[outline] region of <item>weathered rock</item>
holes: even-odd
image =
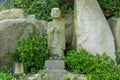
[[[30,80],[39,79],[42,80],[40,79],[49,80],[69,80],[67,79],[74,80],[86,80],[87,76],[82,74],[73,74],[65,70],[65,65],[64,60],[46,60],[45,63],[45,67],[47,68],[41,71],[36,74],[30,76],[29,74],[28,79]]]
[[[45,27],[47,24],[48,23],[44,21],[40,21],[35,19],[8,19],[0,21],[0,66],[5,65],[5,64],[10,65],[12,62],[8,55],[6,54],[8,50],[15,50],[17,48],[18,44],[19,41],[23,39],[21,38],[26,38],[30,35],[34,34],[36,31],[36,34],[41,34],[42,32],[46,32],[45,29],[46,31]],[[38,29],[35,29],[36,28]]]
[[[73,39],[73,35],[74,31],[73,33],[74,29],[73,18],[73,12],[71,11],[67,13],[63,16],[62,20],[65,24],[65,28],[66,36],[66,44],[68,45],[72,45],[72,42],[74,42]]]
[[[74,19],[75,25],[75,31],[76,47],[77,49],[84,48],[91,52],[94,56],[95,55],[98,53],[98,54],[102,55],[103,53],[104,52],[113,59],[117,58],[116,57],[114,53],[115,51],[114,38],[110,29],[109,25],[102,12],[98,3],[97,4],[97,0],[75,0],[75,13],[74,11],[75,15]]]
[[[68,78],[71,80],[86,80],[87,76],[82,74],[73,74],[65,70],[65,64],[64,60],[46,60],[45,63],[45,67],[47,68],[39,72],[38,73],[28,77],[28,79],[32,80],[36,79],[40,79],[41,80],[41,79],[48,80],[68,80]]]
[[[115,38],[115,42],[116,50],[118,50],[119,49],[120,51],[120,18],[111,17],[108,21],[109,21],[110,26],[112,30],[113,34]]]
[[[9,19],[24,18],[23,17],[22,10],[20,9],[12,9],[8,10],[4,10],[0,12],[0,20]]]

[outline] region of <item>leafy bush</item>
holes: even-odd
[[[109,57],[105,55],[101,56],[98,55],[94,56],[89,53],[91,52],[88,52],[84,49],[83,49],[79,51],[71,50],[69,51],[68,55],[65,59],[66,64],[66,68],[67,70],[72,72],[75,73],[85,74],[89,77],[86,79],[91,80],[120,80],[120,67],[116,66],[112,63],[112,60],[110,63],[110,59]]]
[[[0,72],[0,80],[17,80],[11,75],[13,74],[11,74]]]
[[[14,6],[11,0],[7,0],[4,2],[3,11],[5,9],[9,9],[14,8]]]
[[[65,13],[69,8],[69,6],[67,5],[65,0],[12,0],[12,4],[13,3],[15,7],[22,8],[25,14],[26,15],[31,14],[35,14],[37,18],[38,19],[51,20],[50,13],[52,8],[57,7],[59,7],[61,9],[62,13]]]
[[[98,1],[100,5],[103,10],[104,13],[107,18],[111,17],[112,16],[120,17],[120,5],[119,7],[120,3],[120,0],[96,0]]]
[[[2,66],[1,68],[0,66],[0,80],[16,80],[14,76],[12,74],[12,70],[6,66]]]
[[[28,71],[26,72],[35,72],[39,70],[44,68],[44,64],[45,60],[49,58],[50,55],[48,54],[47,41],[45,36],[39,35],[41,36],[37,36],[29,37],[29,38],[24,40],[19,43],[19,47],[15,50],[17,51],[11,51],[7,53],[14,59],[14,60],[19,62],[23,62],[24,65],[26,70]]]

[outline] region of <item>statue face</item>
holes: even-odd
[[[51,12],[51,16],[53,19],[56,18],[60,18],[61,17],[61,13],[59,9],[60,8],[53,8]]]

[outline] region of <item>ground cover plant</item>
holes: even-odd
[[[89,80],[120,80],[120,68],[119,66],[115,66],[114,62],[109,60],[111,59],[110,58],[104,54],[103,56],[98,55],[94,56],[89,53],[91,52],[89,52],[84,49],[83,49],[79,51],[72,50],[68,51],[68,54],[65,59],[66,65],[66,69],[71,72],[76,73],[82,74],[86,74],[88,78],[86,79]]]
[[[13,76],[12,72],[12,69],[11,69],[6,66],[2,66],[1,68],[0,66],[0,80],[15,80],[17,79]]]

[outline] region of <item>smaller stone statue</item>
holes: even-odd
[[[53,8],[51,12],[51,16],[53,20],[54,21],[49,22],[48,25],[47,29],[48,39],[48,48],[50,49],[50,53],[55,54],[55,56],[51,58],[55,59],[59,59],[64,56],[65,44],[65,26],[63,22],[61,20],[61,13],[59,9],[60,8]]]

